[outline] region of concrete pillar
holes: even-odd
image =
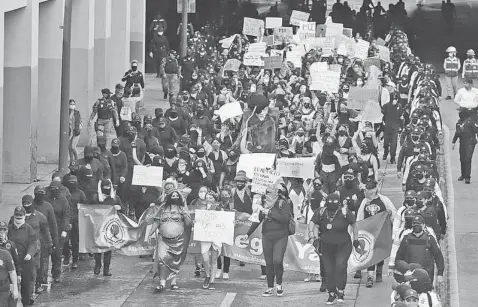
[[[25,0],[27,7],[5,13],[5,32],[4,39],[5,43],[4,66],[4,120],[3,125],[5,137],[3,147],[3,160],[4,164],[3,175],[4,182],[30,183],[37,177],[37,140],[38,98],[38,46],[39,0]]]
[[[40,3],[39,14],[39,34],[38,85],[39,89],[38,106],[39,104],[38,113],[39,122],[38,131],[38,143],[37,162],[58,163],[58,158],[60,119],[61,92],[62,57],[63,49],[63,32],[62,28],[63,22],[65,0],[51,0]]]
[[[112,10],[111,37],[109,49],[111,51],[108,56],[110,60],[109,65],[111,83],[109,87],[112,92],[114,90],[113,86],[117,83],[121,82],[121,79],[126,71],[130,68],[130,28],[131,23],[130,22],[131,0],[114,0],[112,3]]]
[[[110,77],[110,72],[108,68],[108,58],[112,55],[109,48],[111,35],[111,12],[112,0],[95,0],[95,21],[94,44],[94,95],[101,95],[101,89],[111,86]]]
[[[4,26],[5,24],[4,17],[5,16],[4,11],[3,4],[0,0],[0,187],[3,182],[3,176],[1,176],[3,173],[3,147],[4,149],[3,142],[3,122],[4,106],[3,102],[4,98],[4,69],[1,69],[4,65]],[[3,199],[2,188],[0,188],[0,203]]]
[[[89,143],[89,135],[87,130],[88,119],[92,111],[92,107],[96,99],[100,97],[102,93],[93,93],[94,73],[94,42],[95,4],[95,0],[73,0],[72,5],[71,37],[70,72],[70,97],[76,101],[77,109],[80,111],[85,129],[83,129],[80,139],[80,146]]]
[[[135,0],[131,6],[131,24],[130,59],[131,61],[136,60],[139,62],[138,69],[144,73],[145,62],[146,34],[146,0]]]

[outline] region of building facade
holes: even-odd
[[[75,99],[78,110],[82,113],[84,127],[80,144],[88,141],[86,125],[95,100],[101,96],[101,88],[109,88],[113,91],[116,83],[120,83],[124,72],[129,69],[132,60],[138,60],[140,70],[144,71],[145,53],[145,34],[146,0],[0,0],[0,47],[0,84],[0,149],[0,170],[3,182],[26,183],[32,182],[37,177],[37,162],[58,162],[59,144],[61,96],[62,87],[68,87],[70,98]],[[64,40],[63,30],[65,20],[71,28],[71,38]],[[63,50],[69,50],[69,65],[63,65]],[[62,85],[62,72],[68,74],[70,81]]]

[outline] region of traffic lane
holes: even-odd
[[[455,239],[458,275],[458,283],[461,306],[474,306],[478,298],[478,282],[476,278],[478,275],[478,268],[476,264],[478,261],[478,226],[476,222],[478,219],[478,209],[476,205],[476,201],[478,194],[476,187],[478,183],[478,163],[476,163],[476,154],[474,157],[475,161],[472,165],[471,184],[467,184],[456,180],[461,174],[461,169],[459,157],[459,142],[457,142],[455,149],[450,154],[452,176],[453,180],[455,208]],[[444,123],[450,128],[450,144],[455,132],[455,125],[458,119],[457,105],[450,101],[444,101],[440,105]]]

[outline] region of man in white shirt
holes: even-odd
[[[478,89],[474,88],[473,85],[473,80],[471,79],[466,79],[464,82],[464,87],[459,89],[455,97],[454,102],[460,106],[462,108],[470,109],[474,109],[478,107]]]

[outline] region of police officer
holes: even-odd
[[[469,49],[466,54],[467,55],[467,59],[463,62],[463,67],[462,78],[465,79],[477,79],[478,77],[478,61],[475,57],[475,52],[473,49]]]
[[[416,215],[412,221],[412,232],[404,237],[396,254],[395,265],[396,266],[398,261],[402,260],[408,263],[418,263],[425,269],[432,280],[434,276],[434,267],[436,263],[438,272],[437,273],[439,282],[443,281],[444,261],[443,255],[435,237],[425,230],[425,219],[420,215]]]
[[[470,183],[471,173],[472,158],[477,140],[478,127],[478,123],[475,116],[471,115],[473,111],[465,110],[460,111],[460,118],[456,125],[456,129],[455,134],[452,141],[452,149],[455,149],[455,144],[458,139],[460,140],[460,145],[459,149],[461,166],[461,176],[457,179],[460,181],[466,180],[465,181],[468,185]]]
[[[124,75],[122,79],[123,82],[126,82],[124,87],[136,87],[140,86],[143,90],[145,87],[143,74],[138,69],[138,61],[134,59],[131,63],[131,69],[127,71]]]
[[[118,114],[117,109],[114,103],[110,98],[111,92],[109,89],[105,88],[106,89],[102,89],[102,98],[100,98],[94,103],[92,112],[88,124],[90,127],[96,115],[97,115],[97,120],[95,124],[95,130],[98,136],[105,136],[110,139],[110,140],[114,138],[113,131],[114,131],[114,127],[118,127],[120,123]]]
[[[21,277],[21,294],[23,306],[29,306],[33,305],[33,287],[35,282],[36,272],[34,256],[38,254],[38,236],[32,227],[25,222],[26,210],[21,206],[17,206],[14,211],[14,216],[13,223],[10,224],[8,230],[8,236],[15,244],[17,248],[22,274]]]
[[[162,60],[161,67],[160,72],[161,70],[161,78],[163,78],[163,86],[166,85],[167,90],[163,89],[164,95],[165,100],[168,96],[168,92],[170,96],[175,96],[179,94],[180,86],[179,82],[180,68],[177,58],[177,52],[174,50],[170,50],[168,56]]]
[[[18,289],[17,276],[14,265],[13,260],[10,254],[6,250],[0,249],[0,307],[6,307],[13,306],[11,300],[17,300],[19,294]],[[10,291],[10,286],[14,287],[13,288],[13,292]]]
[[[17,307],[18,291],[18,284],[21,280],[21,268],[19,262],[18,253],[14,242],[8,239],[7,232],[8,234],[8,227],[7,223],[2,221],[0,224],[0,260],[3,260],[5,262],[0,266],[0,270],[8,265],[7,260],[3,253],[3,251],[7,252],[10,256],[13,262],[15,271],[16,278],[17,282],[12,283],[15,279],[10,276],[10,282],[13,286],[16,285],[17,290],[16,296],[6,295],[10,293],[10,287],[4,289],[7,291],[0,290],[0,306]],[[6,285],[4,283],[2,284],[3,279],[4,278],[0,277],[0,288]],[[6,297],[9,304],[4,306]],[[8,273],[11,271],[9,269]]]
[[[451,46],[446,49],[448,56],[444,61],[445,78],[447,90],[447,94],[446,99],[449,100],[454,97],[458,90],[458,71],[460,70],[461,66],[460,60],[456,56],[456,47]]]

